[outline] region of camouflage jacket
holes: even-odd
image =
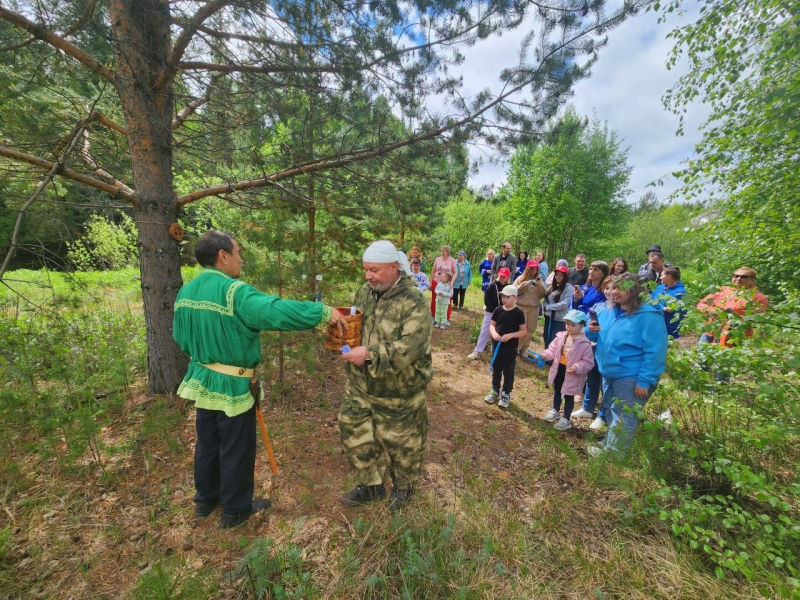
[[[356,292],[354,303],[363,314],[361,345],[368,346],[373,364],[359,367],[348,364],[348,383],[357,390],[376,397],[401,398],[413,395],[424,389],[433,377],[431,350],[432,321],[428,301],[410,276],[401,276],[396,284],[376,301],[376,296],[367,282]]]

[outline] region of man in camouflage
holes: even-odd
[[[354,304],[363,313],[361,345],[342,355],[342,360],[348,362],[345,392],[339,416],[339,430],[347,459],[356,472],[356,487],[341,497],[342,503],[349,506],[362,505],[385,497],[384,478],[387,468],[384,449],[389,457],[389,472],[394,484],[390,504],[393,511],[402,508],[409,501],[421,472],[427,436],[426,388],[433,375],[431,352],[431,318],[426,300],[411,277],[406,257],[387,241],[377,241],[364,252],[363,260],[366,282],[355,294]]]

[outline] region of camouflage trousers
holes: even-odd
[[[383,484],[387,468],[386,453],[389,459],[388,468],[396,490],[414,487],[420,475],[426,446],[428,420],[425,390],[407,398],[381,398],[361,393],[347,384],[338,419],[340,435],[347,460],[356,472],[356,483],[364,485]]]

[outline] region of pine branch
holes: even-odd
[[[231,4],[231,0],[215,0],[209,2],[202,6],[186,24],[177,39],[170,54],[167,58],[165,67],[158,76],[154,85],[155,89],[162,89],[165,84],[172,81],[178,69],[182,58],[193,37],[202,23],[220,10]]]
[[[77,60],[82,64],[97,74],[114,84],[116,79],[115,75],[111,70],[89,54],[45,27],[31,21],[19,14],[0,6],[0,17],[13,25],[29,32],[35,38],[51,45]]]
[[[72,180],[109,193],[112,197],[119,198],[123,198],[135,206],[137,202],[134,195],[111,185],[70,169],[65,168],[57,162],[55,163],[39,157],[14,150],[4,145],[0,144],[0,155],[9,159],[30,164],[48,171],[56,167],[56,174],[60,175]]]

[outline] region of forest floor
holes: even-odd
[[[411,507],[393,518],[383,503],[359,509],[341,507],[337,497],[354,484],[338,438],[337,413],[344,382],[342,365],[320,349],[314,369],[286,373],[286,397],[264,408],[281,473],[273,477],[260,439],[256,470],[256,493],[271,497],[274,506],[233,531],[219,529],[219,511],[199,522],[193,515],[194,410],[177,401],[132,395],[119,419],[102,431],[103,454],[99,463],[88,453],[84,464],[68,467],[22,448],[7,462],[17,469],[0,477],[0,526],[11,525],[10,538],[0,545],[0,598],[249,598],[266,585],[263,597],[668,598],[758,598],[750,587],[725,584],[662,529],[634,517],[631,506],[657,485],[625,465],[589,462],[585,446],[595,438],[586,420],[574,421],[574,429],[560,434],[541,419],[551,402],[545,372],[520,359],[510,410],[487,405],[483,399],[489,388],[488,351],[477,361],[469,361],[471,329],[483,318],[479,306],[453,312],[452,328],[433,332],[435,377],[428,391],[430,429],[423,477]],[[259,574],[240,565],[257,540],[270,540],[266,558],[280,558]],[[540,325],[532,348],[541,351]]]

